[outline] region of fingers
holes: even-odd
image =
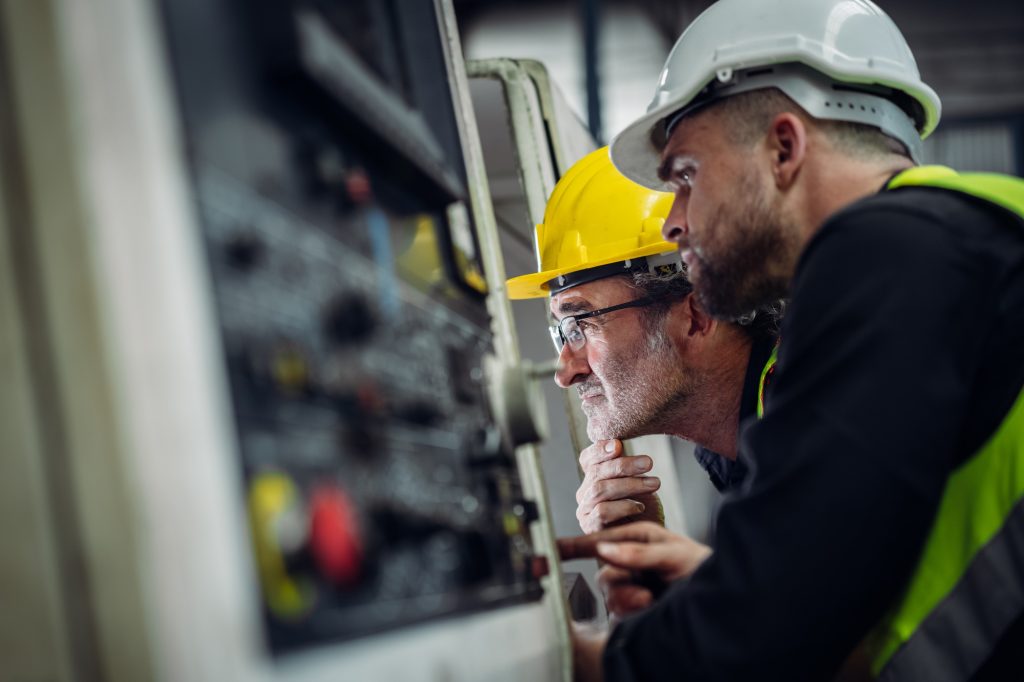
[[[603,679],[602,662],[603,655],[608,636],[608,630],[604,627],[596,627],[586,624],[574,622],[570,624],[574,664],[574,679],[583,682],[589,682]]]
[[[605,598],[606,606],[611,614],[620,618],[647,607],[655,600],[650,590],[633,582],[635,572],[607,565],[597,573],[597,582]]]
[[[561,558],[567,560],[582,558],[594,558],[598,557],[596,546],[600,542],[618,542],[622,541],[643,542],[655,542],[674,535],[663,527],[651,522],[637,522],[578,537],[559,538],[558,542]]]
[[[595,481],[588,486],[585,482],[578,493],[578,502],[581,506],[585,504],[592,505],[603,501],[625,499],[655,492],[660,488],[660,478],[653,476],[635,476],[624,478],[617,478]]]
[[[623,456],[607,461],[596,463],[585,469],[585,481],[588,479],[593,482],[618,478],[631,477],[647,473],[653,466],[653,461],[649,456],[641,455],[637,456]]]
[[[586,469],[595,464],[613,459],[620,456],[623,452],[623,447],[621,441],[616,439],[606,441],[602,440],[589,446],[580,453],[579,461],[581,468]]]
[[[586,533],[593,533],[601,530],[606,527],[623,519],[642,514],[646,508],[645,504],[636,500],[628,499],[604,502],[592,505],[580,506],[577,510],[577,517],[582,530]]]
[[[646,455],[625,456],[621,440],[597,441],[580,453],[580,462],[585,476],[576,493],[578,506],[576,514],[581,527],[586,532],[594,532],[615,523],[644,512],[647,502],[660,487],[660,478],[642,475],[652,470],[653,460]],[[658,517],[657,510],[652,510],[652,517]],[[621,500],[622,504],[609,504]]]
[[[634,582],[632,579],[636,572],[605,563],[596,574],[596,582],[603,593],[607,594],[609,589]]]
[[[595,546],[597,556],[617,567],[634,570],[648,570],[656,572],[664,581],[671,581],[690,575],[710,555],[711,550],[706,546],[688,539],[670,535],[661,541],[647,542],[624,541],[620,542],[599,541]]]
[[[576,511],[576,516],[584,532],[594,532],[622,519],[640,514],[646,510],[648,503],[652,505],[652,518],[659,518],[660,504],[653,493],[660,487],[660,480],[656,477],[633,477],[599,481],[590,486],[582,495]]]
[[[654,600],[652,593],[644,587],[630,584],[623,584],[612,587],[606,594],[606,607],[610,615],[618,618],[622,618],[650,606]]]

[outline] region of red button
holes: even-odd
[[[313,493],[310,505],[310,547],[316,566],[324,576],[340,586],[347,587],[356,583],[360,577],[363,558],[363,548],[358,529],[357,518],[351,501],[343,491],[332,486],[322,486]]]

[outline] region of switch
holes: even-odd
[[[300,513],[301,496],[298,490],[290,478],[280,473],[267,473],[256,476],[251,482],[248,493],[248,509],[255,553],[264,597],[269,610],[278,617],[287,620],[293,620],[308,612],[317,598],[313,586],[289,573],[285,553],[294,550],[297,543],[301,544],[302,540],[296,537],[294,525],[291,521],[296,513]]]
[[[310,507],[310,549],[316,568],[331,582],[340,587],[353,587],[358,581],[362,572],[364,550],[353,505],[348,496],[337,487],[326,485],[317,489],[312,495]]]

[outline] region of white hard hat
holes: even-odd
[[[905,145],[913,158],[918,159],[922,139],[933,131],[940,117],[940,100],[934,91],[921,80],[913,55],[898,28],[880,8],[868,0],[720,0],[703,12],[680,36],[666,62],[647,113],[615,137],[609,151],[618,170],[636,182],[653,189],[665,188],[657,176],[660,153],[667,139],[667,128],[690,110],[726,96],[761,88],[777,87],[815,118],[848,121],[876,126]]]

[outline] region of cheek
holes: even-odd
[[[686,205],[686,215],[691,234],[696,234],[697,238],[705,237],[711,227],[708,223],[708,207],[714,200],[713,195],[708,193],[713,189],[702,175],[694,183],[690,190]]]
[[[588,362],[591,368],[596,374],[600,374],[608,356],[608,348],[606,343],[601,339],[597,339],[588,337],[586,348]]]

